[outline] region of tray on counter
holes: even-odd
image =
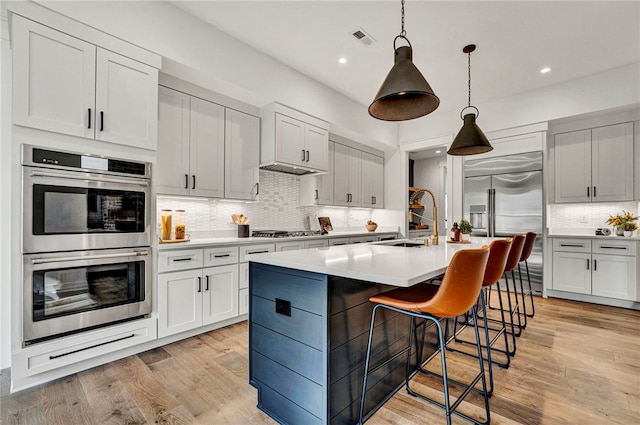
[[[172,239],[168,240],[160,239],[158,241],[159,244],[181,243],[190,242],[190,239],[188,238],[184,239]]]

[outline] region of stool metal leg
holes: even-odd
[[[524,261],[525,266],[526,274],[528,285],[528,289],[526,292],[522,288],[522,302],[524,307],[525,321],[525,327],[526,325],[526,317],[535,317],[535,307],[532,289],[530,276],[528,264],[527,260]],[[525,298],[529,296],[530,300],[531,312],[527,313],[526,311]],[[522,280],[523,282],[521,267],[518,263],[518,271],[520,275],[521,285],[523,287]]]
[[[363,423],[363,418],[365,397],[366,387],[369,368],[370,357],[372,340],[373,330],[374,330],[375,316],[377,310],[380,305],[379,304],[374,306],[372,313],[368,341],[367,350],[365,362],[362,391],[361,397],[359,417],[359,424],[362,425]]]

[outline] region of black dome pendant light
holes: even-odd
[[[406,32],[404,28],[404,8],[405,0],[401,0],[401,32],[394,40],[395,62],[382,84],[368,110],[371,116],[381,120],[390,121],[404,121],[424,116],[432,112],[439,106],[440,100],[434,93],[431,87],[412,61],[412,45],[406,37]],[[396,47],[397,39],[404,39],[410,46]]]
[[[471,155],[483,153],[493,150],[487,138],[475,122],[479,115],[479,111],[475,106],[471,106],[471,67],[470,60],[471,54],[477,47],[472,44],[464,47],[462,51],[468,55],[468,106],[462,109],[460,115],[464,122],[462,127],[455,138],[447,153],[450,155],[464,156],[462,155]],[[468,108],[472,108],[476,111],[475,115],[472,113],[466,114],[463,119],[462,113]]]

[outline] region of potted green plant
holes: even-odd
[[[471,232],[472,232],[472,226],[470,222],[464,219],[459,222],[459,227],[461,235],[461,241],[469,241]]]

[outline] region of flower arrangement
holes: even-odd
[[[606,222],[608,224],[626,231],[635,231],[638,227],[636,221],[640,217],[634,216],[629,212],[623,210],[622,214],[618,214],[614,216],[610,215]]]
[[[459,228],[461,233],[464,234],[470,234],[472,231],[472,226],[468,220],[462,219],[459,224]]]

